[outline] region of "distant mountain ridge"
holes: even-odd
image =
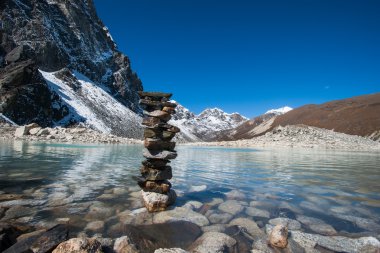
[[[263,114],[259,116],[253,118],[244,122],[235,128],[231,129],[223,130],[216,133],[212,136],[212,141],[230,141],[242,139],[250,139],[254,137],[258,136],[268,131],[271,127],[276,117],[292,110],[292,108],[288,106],[285,106],[280,108],[275,109],[271,109],[267,111]]]
[[[338,100],[331,101],[318,105],[312,104],[302,106],[277,117],[272,124],[271,129],[277,126],[293,125],[302,124],[331,130],[352,135],[367,136],[376,135],[376,132],[380,133],[380,93],[359,96]]]
[[[191,112],[186,108],[176,102],[178,104],[176,108],[176,114],[174,114],[172,119],[170,123],[177,126],[181,128],[181,133],[178,138],[179,140],[186,141],[208,141],[213,139],[213,135],[218,132],[223,130],[235,128],[236,127],[248,120],[249,119],[243,116],[238,113],[227,113],[222,110],[218,108],[208,108],[203,111],[197,115]]]
[[[360,96],[327,102],[319,105],[312,104],[303,106],[290,110],[286,107],[281,108],[268,111],[264,114],[249,120],[248,121],[233,129],[226,130],[216,133],[213,140],[218,141],[224,140],[224,141],[244,139],[250,139],[254,137],[262,135],[270,131],[279,126],[296,125],[305,125],[332,130],[338,132],[366,137],[376,140],[380,140],[380,93]]]

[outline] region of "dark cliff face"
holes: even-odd
[[[57,71],[64,68],[81,73],[96,83],[104,85],[117,100],[135,112],[139,112],[137,91],[142,90],[142,85],[140,80],[132,70],[128,57],[119,52],[107,29],[98,17],[92,0],[80,0],[76,1],[62,0],[2,0],[0,4],[0,85],[1,89],[0,108],[1,112],[13,118],[17,122],[22,124],[31,121],[37,117],[39,122],[45,125],[50,125],[54,117],[65,116],[64,108],[52,108],[50,100],[59,99],[46,88],[38,69],[49,72]],[[35,108],[33,115],[24,115],[27,107],[15,108],[14,101],[23,101]],[[7,74],[12,71],[21,72],[25,65],[29,66],[27,71],[33,72],[19,79],[11,81],[14,76]],[[28,94],[26,90],[34,90],[39,92]],[[44,113],[37,113],[39,107]],[[8,80],[6,84],[4,79]]]

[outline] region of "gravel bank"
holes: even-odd
[[[187,143],[183,145],[210,146],[244,147],[264,148],[271,147],[283,147],[306,148],[319,148],[326,149],[349,150],[367,150],[380,151],[380,142],[371,140],[363,137],[344,134],[324,129],[301,125],[292,126],[278,127],[262,136],[256,137],[252,139],[233,141],[211,142],[205,142]]]
[[[38,141],[42,141],[62,143],[101,143],[138,144],[142,144],[141,140],[134,139],[121,137],[110,134],[106,134],[87,128],[82,127],[68,128],[57,127],[53,128],[42,128],[37,125],[33,123],[25,126],[17,127],[7,124],[0,124],[0,139],[7,140],[15,140]]]

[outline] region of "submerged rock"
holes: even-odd
[[[50,252],[62,242],[68,239],[68,227],[65,225],[60,224],[58,225],[53,227],[45,232],[34,242],[30,248],[35,253],[41,253]]]
[[[239,201],[235,200],[228,200],[222,203],[218,206],[218,209],[224,212],[229,213],[233,215],[235,215],[243,211],[244,209],[244,208]]]
[[[225,193],[226,198],[230,200],[244,200],[246,199],[246,195],[242,192],[238,190],[234,189],[229,192]]]
[[[281,224],[277,224],[272,230],[269,236],[269,242],[272,246],[280,248],[286,248],[286,247],[288,243],[288,230],[287,226]]]
[[[270,213],[268,211],[260,209],[253,207],[247,207],[246,210],[246,214],[250,216],[255,217],[270,218]]]
[[[103,253],[102,246],[100,242],[95,239],[85,238],[73,238],[69,240],[61,243],[62,244],[59,244],[57,248],[53,250],[53,253],[67,253],[71,252],[80,253]]]
[[[104,221],[93,221],[89,223],[88,223],[85,228],[85,230],[89,230],[95,232],[101,232],[103,230],[104,226]]]
[[[188,192],[199,192],[204,191],[208,188],[207,187],[206,185],[193,185],[189,188]]]
[[[326,236],[314,234],[305,233],[300,231],[291,231],[291,238],[293,239],[303,247],[306,248],[313,248],[318,245],[333,251],[351,253],[364,252],[371,253],[369,252],[377,253],[380,249],[380,242],[376,238],[372,237],[350,238],[341,236]]]
[[[191,222],[181,221],[174,221],[169,223],[161,224],[157,224],[136,226],[126,225],[123,230],[123,234],[127,234],[130,239],[136,246],[136,248],[142,252],[153,252],[159,248],[178,248],[187,249],[201,234],[200,227]]]
[[[236,225],[246,229],[247,231],[254,239],[260,237],[265,236],[265,234],[258,226],[253,220],[246,218],[235,218],[228,224],[231,226],[232,226]]]
[[[214,224],[222,223],[223,224],[228,223],[231,219],[232,221],[233,216],[231,214],[225,213],[212,213],[212,214],[208,216],[209,221]]]
[[[139,252],[134,244],[133,244],[128,236],[122,236],[124,237],[117,238],[115,241],[115,243],[113,249],[116,253],[137,253]]]
[[[210,224],[209,220],[203,215],[190,209],[182,207],[176,207],[176,208],[155,214],[153,220],[154,223],[164,223],[172,221],[180,221],[178,220],[186,221],[194,223],[199,226],[205,226]]]
[[[190,250],[191,252],[202,253],[230,253],[235,252],[236,244],[236,240],[229,236],[225,234],[217,232],[206,232],[191,245]]]
[[[282,225],[287,226],[289,230],[298,230],[302,227],[301,226],[300,222],[297,221],[292,219],[279,217],[280,218],[277,218],[269,220],[269,224],[276,226],[277,225]]]
[[[197,201],[189,201],[184,205],[183,206],[183,207],[192,209],[192,210],[201,208],[204,205],[201,202]]]

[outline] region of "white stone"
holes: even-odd
[[[287,226],[289,230],[298,230],[302,227],[301,226],[300,222],[297,221],[292,219],[279,217],[280,218],[277,218],[269,220],[269,222],[270,224],[276,226],[274,225],[279,225],[279,224]]]
[[[222,203],[218,206],[218,209],[224,212],[229,213],[233,215],[235,215],[241,212],[244,208],[241,204],[241,203],[235,200],[228,200]]]
[[[236,240],[229,236],[225,234],[217,232],[206,232],[200,237],[190,246],[191,252],[202,253],[216,253],[233,252],[234,248],[236,245]]]
[[[164,223],[172,221],[186,221],[194,223],[199,226],[204,226],[209,225],[209,221],[205,216],[190,209],[182,207],[177,207],[173,209],[161,212],[155,214],[153,218],[153,223]]]
[[[180,248],[159,248],[161,249],[157,249],[153,252],[156,253],[189,253],[189,252],[184,250]]]
[[[27,130],[26,126],[20,126],[22,127],[18,127],[15,132],[14,136],[16,137],[20,137],[24,136],[28,134],[28,130]]]

